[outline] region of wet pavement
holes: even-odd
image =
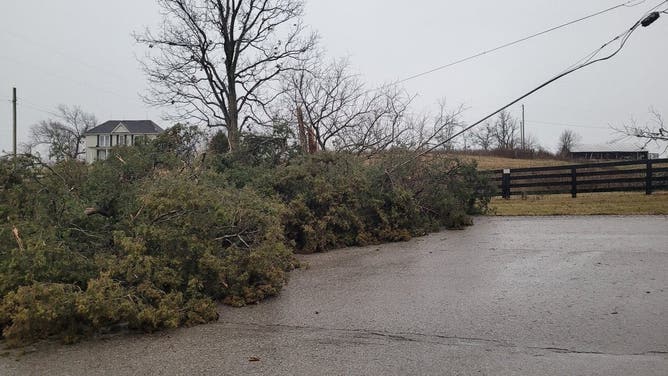
[[[119,335],[73,345],[43,344],[27,354],[5,353],[0,358],[0,375],[245,375],[407,375],[668,375],[668,217],[649,217],[599,217],[477,218],[474,227],[461,231],[446,231],[403,243],[349,249],[302,257],[311,266],[293,273],[290,282],[281,296],[256,306],[237,309],[222,307],[219,323],[149,335]]]

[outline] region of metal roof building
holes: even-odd
[[[642,148],[631,145],[603,144],[597,144],[595,145],[578,145],[572,148],[570,152],[570,156],[572,159],[593,160],[644,160],[649,158],[649,152]]]

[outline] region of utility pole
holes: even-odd
[[[15,159],[17,156],[17,100],[16,89],[14,86],[13,91],[13,97],[12,101],[13,109],[13,155]]]
[[[521,131],[521,145],[523,152],[526,148],[525,139],[525,106],[526,105],[522,104],[522,112]]]

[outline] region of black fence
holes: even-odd
[[[653,160],[625,161],[542,167],[510,169],[486,171],[497,184],[502,197],[509,198],[513,195],[563,194],[570,193],[574,198],[579,193],[627,191],[644,191],[648,195],[659,190],[668,190],[668,159],[655,159]]]

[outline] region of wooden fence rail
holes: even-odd
[[[654,159],[648,160],[624,161],[527,168],[509,169],[486,171],[497,184],[500,193],[503,198],[509,198],[513,195],[538,194],[558,194],[569,193],[575,198],[578,193],[628,191],[644,191],[649,195],[658,190],[668,190],[668,159]]]

